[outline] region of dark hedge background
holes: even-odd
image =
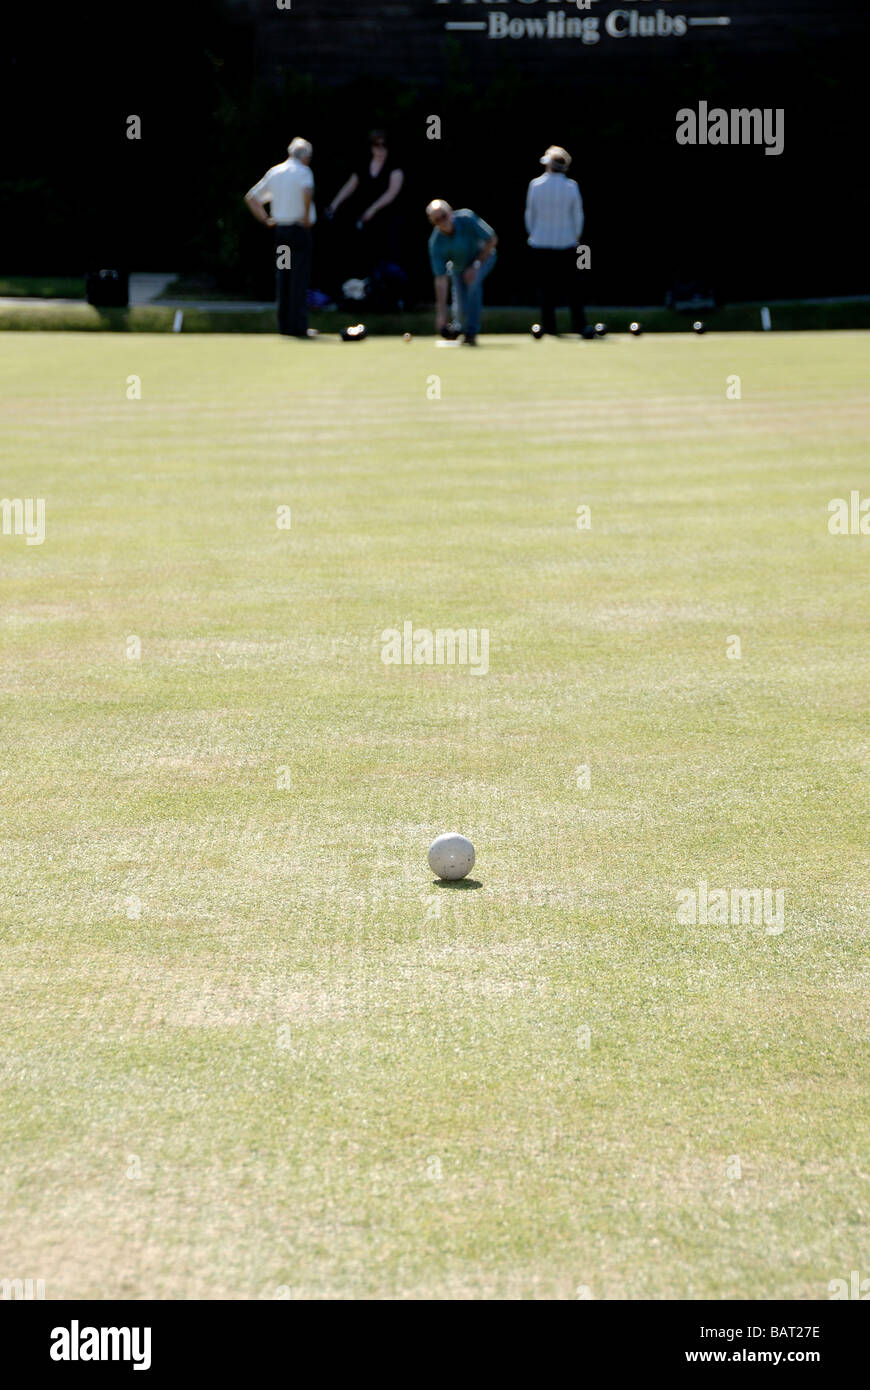
[[[77,273],[102,264],[210,275],[222,289],[271,296],[272,243],[243,207],[242,194],[299,132],[314,142],[318,206],[326,205],[355,163],[370,125],[386,125],[407,176],[405,257],[415,297],[429,298],[424,204],[433,195],[476,208],[501,234],[500,264],[488,283],[489,303],[531,303],[524,272],[522,212],[526,182],[539,172],[538,156],[554,140],[571,149],[588,216],[583,238],[593,247],[588,299],[601,303],[658,303],[675,280],[708,283],[723,300],[866,293],[868,222],[864,49],[828,22],[823,43],[798,34],[787,60],[749,49],[715,63],[708,52],[626,75],[584,82],[524,75],[521,44],[503,46],[504,65],[494,80],[475,81],[464,45],[450,40],[442,85],[426,88],[400,76],[329,84],[306,70],[304,52],[279,75],[255,77],[255,32],[248,7],[216,0],[177,5],[156,0],[146,5],[8,6],[1,21],[3,153],[0,169],[0,274]],[[775,159],[754,148],[681,148],[674,143],[675,111],[702,98],[726,106],[784,106],[786,151]],[[352,271],[352,249],[322,224],[317,237],[314,285]],[[126,117],[134,112],[143,119],[142,141],[126,140]],[[442,115],[443,139],[426,140],[426,115]]]

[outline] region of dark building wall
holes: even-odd
[[[431,195],[473,206],[496,225],[503,240],[501,266],[490,283],[490,295],[508,301],[530,299],[523,271],[522,197],[544,146],[555,141],[571,149],[587,212],[585,238],[594,250],[588,295],[599,302],[658,302],[673,281],[693,279],[710,284],[722,298],[861,292],[868,287],[863,265],[864,215],[846,212],[849,204],[864,197],[858,141],[866,13],[854,2],[694,0],[689,4],[598,1],[585,12],[568,3],[411,0],[305,0],[284,11],[268,0],[250,0],[255,71],[273,91],[282,93],[287,135],[301,130],[316,142],[315,171],[323,198],[333,196],[369,125],[387,123],[408,172],[409,235],[407,258],[422,278],[426,224],[420,209]],[[675,111],[703,99],[720,106],[781,107],[785,110],[786,151],[774,158],[755,148],[681,148],[675,142]],[[598,43],[567,37],[488,37],[493,17],[565,33],[568,19],[597,23]],[[441,139],[428,140],[427,115],[441,117]],[[485,30],[447,30],[455,22],[485,24]],[[728,17],[729,25],[688,23]],[[652,26],[660,34],[625,33]]]
[[[403,258],[418,295],[429,293],[424,205],[432,195],[477,208],[501,234],[501,263],[489,282],[489,302],[530,302],[521,219],[525,188],[547,143],[569,147],[588,213],[584,237],[594,253],[587,291],[592,302],[657,303],[676,279],[707,280],[727,299],[866,292],[865,9],[839,0],[743,3],[696,0],[687,5],[599,1],[586,13],[567,3],[437,4],[431,0],[293,0],[289,11],[268,0],[156,0],[128,12],[107,1],[53,10],[49,22],[37,6],[6,11],[0,57],[0,118],[7,136],[0,176],[1,268],[9,273],[82,270],[95,260],[214,274],[226,288],[269,290],[271,251],[240,197],[298,132],[314,140],[318,203],[323,207],[358,160],[370,125],[385,124],[408,177]],[[643,16],[730,17],[730,26],[697,27],[681,37],[602,37],[597,45],[569,39],[489,39],[473,31],[446,31],[447,22],[488,22],[492,13],[529,21],[553,14],[604,21],[619,9]],[[701,99],[730,106],[784,107],[786,151],[774,159],[753,148],[680,148],[674,140],[676,110]],[[323,280],[356,270],[353,237],[318,231],[317,277]],[[129,113],[142,116],[142,141],[124,138]],[[441,139],[429,140],[427,116],[441,117]]]
[[[582,82],[611,82],[622,74],[664,72],[672,64],[724,64],[741,55],[764,55],[772,62],[794,56],[805,44],[867,40],[868,23],[864,7],[842,0],[693,0],[687,5],[641,0],[593,0],[586,12],[566,0],[386,0],[293,0],[292,9],[279,10],[274,0],[246,0],[254,22],[257,71],[275,77],[289,68],[306,70],[330,86],[361,77],[402,77],[433,86],[445,82],[459,52],[480,81],[496,76],[505,61],[519,63],[528,75],[545,79],[569,77]],[[560,15],[597,26],[597,42],[567,37],[489,37],[493,16],[535,24]],[[631,12],[650,23],[660,14],[660,36],[632,35]],[[449,30],[455,23],[487,25],[484,32]],[[687,21],[685,34],[675,33],[677,16]],[[728,26],[710,25],[713,18],[728,18]]]

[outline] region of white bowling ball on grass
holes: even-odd
[[[461,834],[450,832],[438,836],[430,846],[428,857],[430,867],[439,878],[450,881],[464,878],[473,868],[475,861],[475,851],[471,841]]]

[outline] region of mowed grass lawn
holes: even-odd
[[[869,338],[845,334],[614,338],[592,344],[491,337],[475,352],[422,339],[300,344],[258,337],[12,334],[2,336],[3,496],[46,499],[45,543],[2,535],[2,679],[2,1278],[43,1278],[50,1298],[827,1298],[829,1280],[868,1273],[867,1006],[870,537],[830,535],[828,501],[868,492]],[[490,631],[489,668],[383,664],[381,633],[403,625]],[[712,888],[784,889],[784,926],[679,924],[678,893],[704,880]],[[474,839],[476,888],[435,887],[425,856],[431,838],[452,828]]]

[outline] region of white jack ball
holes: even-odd
[[[457,880],[465,877],[473,868],[475,861],[475,850],[470,840],[458,833],[445,833],[436,838],[429,849],[428,862],[433,872],[443,880]]]

